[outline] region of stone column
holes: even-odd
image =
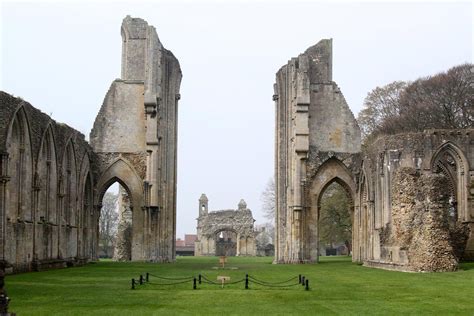
[[[7,184],[10,179],[8,175],[8,153],[3,151],[0,155],[0,260],[5,260],[6,236],[6,217],[7,212],[6,197],[6,192]]]
[[[372,260],[374,259],[374,235],[375,229],[374,220],[374,203],[373,201],[369,201],[367,202],[368,208],[367,213],[368,211],[367,217],[369,222],[367,226],[368,234],[367,232],[368,240],[368,250],[367,259]]]
[[[237,239],[236,252],[236,256],[240,256],[241,252],[240,250],[241,242],[240,243],[241,235],[239,234],[237,234],[237,238],[235,239]]]

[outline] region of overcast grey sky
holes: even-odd
[[[211,210],[235,208],[242,197],[246,200],[258,223],[263,223],[260,195],[268,180],[273,176],[274,154],[274,104],[272,100],[274,75],[281,66],[323,38],[333,38],[333,78],[340,86],[353,112],[357,114],[367,93],[375,87],[397,80],[411,80],[441,71],[463,62],[473,62],[473,3],[359,3],[259,2],[149,2],[134,1],[117,3],[76,2],[72,3],[40,2],[25,4],[3,1],[1,7],[1,90],[20,96],[58,121],[64,122],[88,135],[111,81],[120,76],[121,43],[120,28],[122,20],[126,15],[143,18],[156,27],[160,40],[179,59],[183,73],[179,114],[178,169],[178,211],[177,232],[179,238],[185,233],[195,233],[199,195],[204,192],[208,195]]]

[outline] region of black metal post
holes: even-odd
[[[131,280],[131,289],[134,290],[135,288],[135,280],[133,277]]]
[[[194,276],[193,281],[193,289],[195,290],[197,288],[196,283],[196,279]]]
[[[201,284],[202,280],[201,281],[202,277],[201,274],[199,274],[198,279],[199,284]]]
[[[249,281],[248,274],[246,274],[245,283],[245,289],[249,289]]]
[[[302,286],[305,286],[305,276],[302,276],[302,283],[301,281]]]
[[[310,280],[306,279],[305,290],[309,290],[309,281]]]
[[[140,275],[139,280],[139,284],[142,285],[143,283],[143,277],[144,276]]]
[[[299,284],[301,284],[302,280],[302,276],[303,275],[299,274]]]
[[[149,282],[149,274],[147,271],[146,276],[146,282]]]

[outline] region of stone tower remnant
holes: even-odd
[[[314,262],[318,260],[319,237],[317,228],[318,218],[318,198],[333,181],[337,181],[344,185],[349,192],[355,192],[355,182],[351,172],[360,160],[361,140],[360,129],[339,88],[332,78],[332,39],[326,39],[309,48],[302,54],[292,59],[278,71],[274,87],[275,93],[273,97],[276,107],[276,162],[275,166],[276,202],[276,243],[275,262],[290,263],[307,261]]]
[[[182,75],[179,63],[172,53],[164,48],[157,35],[155,28],[142,19],[128,16],[123,20],[121,29],[122,39],[122,78],[114,81],[110,87],[90,134],[90,141],[98,162],[97,196],[95,201],[99,204],[104,193],[113,182],[119,182],[127,192],[132,213],[132,260],[163,261],[173,261],[175,257],[176,202],[177,134],[177,123],[179,92]]]

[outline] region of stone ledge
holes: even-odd
[[[370,261],[364,261],[363,266],[366,267],[375,268],[393,271],[406,272],[415,272],[411,270],[410,270],[408,266],[405,264],[401,264],[389,262],[377,261],[372,261],[368,260]]]

